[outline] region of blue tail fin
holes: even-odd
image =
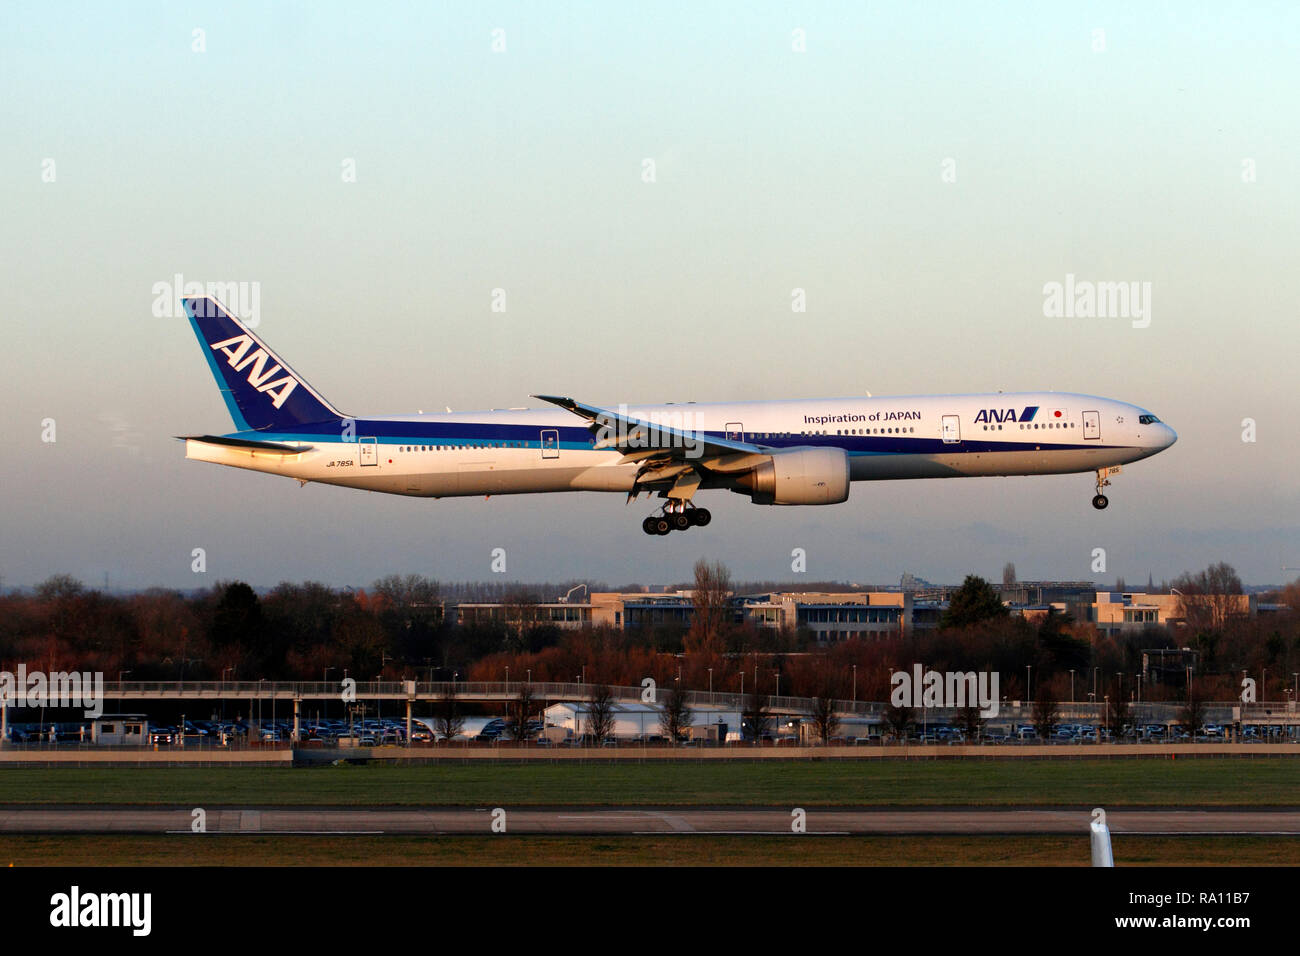
[[[183,304],[237,429],[287,431],[305,424],[337,420],[343,417],[253,333],[211,296],[182,298]]]

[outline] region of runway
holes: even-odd
[[[228,835],[467,835],[500,833],[546,835],[794,835],[801,818],[790,808],[603,807],[501,808],[184,808],[88,807],[9,807],[0,811],[0,834],[188,834],[197,832]],[[808,808],[801,821],[806,835],[948,835],[1087,834],[1091,811],[1051,808],[988,809],[966,808],[903,809]],[[1107,821],[1114,835],[1251,835],[1300,836],[1300,810],[1170,809],[1118,809],[1107,812]]]

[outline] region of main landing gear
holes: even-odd
[[[665,506],[662,514],[649,516],[643,520],[642,527],[644,532],[649,535],[666,535],[673,531],[683,531],[693,527],[705,527],[711,522],[711,513],[706,509],[680,502],[676,502]]]

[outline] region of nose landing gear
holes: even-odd
[[[1103,488],[1110,485],[1109,476],[1120,472],[1120,466],[1109,466],[1096,470],[1096,494],[1092,500],[1093,507],[1098,510],[1104,510],[1109,505],[1109,500],[1103,492]]]

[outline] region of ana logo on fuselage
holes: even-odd
[[[274,408],[280,409],[299,382],[288,374],[281,378],[272,380],[275,375],[284,369],[278,363],[268,370],[265,366],[274,359],[260,346],[253,350],[256,344],[250,335],[241,335],[212,345],[212,350],[221,352],[226,355],[230,366],[240,373],[249,368],[248,383],[258,390],[271,396]]]
[[[1038,406],[1029,406],[1022,410],[1018,416],[1015,408],[1000,409],[981,409],[975,417],[974,422],[981,423],[1026,422],[1032,420],[1038,410]]]

